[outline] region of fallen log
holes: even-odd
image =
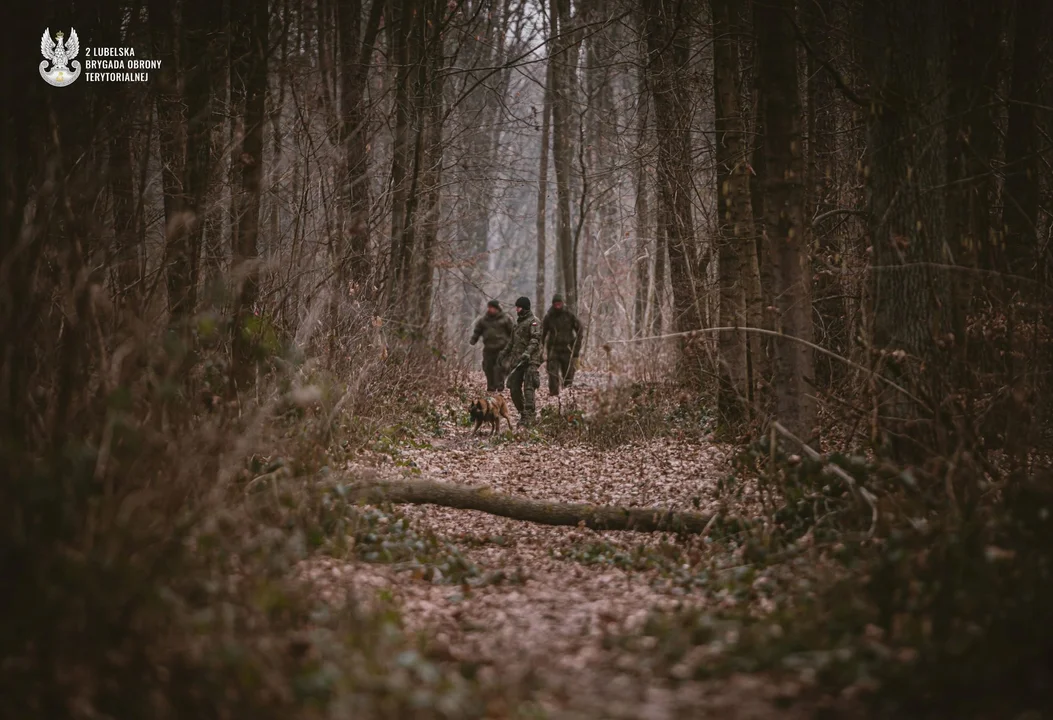
[[[551,526],[581,526],[594,530],[702,534],[708,530],[714,516],[656,508],[623,507],[546,501],[497,492],[486,486],[473,486],[414,479],[356,481],[346,487],[347,497],[368,504],[390,503],[395,504],[435,505],[449,508],[481,511],[492,515]]]

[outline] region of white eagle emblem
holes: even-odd
[[[81,74],[81,65],[79,61],[74,60],[79,51],[79,41],[76,31],[72,27],[68,42],[64,43],[64,34],[60,31],[55,34],[55,40],[53,40],[49,28],[44,31],[41,41],[41,52],[45,60],[40,63],[39,69],[41,77],[52,86],[61,87],[68,85],[75,81]],[[50,71],[45,70],[49,63],[53,65]]]

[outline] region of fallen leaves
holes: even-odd
[[[671,613],[688,608],[733,606],[752,601],[765,613],[775,609],[766,580],[755,580],[744,592],[736,589],[743,573],[719,569],[740,564],[741,549],[705,538],[683,543],[670,533],[640,534],[537,525],[479,512],[427,505],[398,507],[417,532],[448,542],[484,575],[452,586],[396,567],[314,557],[300,566],[304,579],[317,585],[322,598],[337,604],[348,596],[366,605],[388,597],[399,607],[407,630],[421,632],[438,656],[539,686],[537,699],[554,716],[670,718],[707,710],[738,718],[768,717],[781,690],[769,682],[760,693],[755,679],[737,678],[719,686],[691,679],[688,671],[675,685],[636,655],[609,641],[614,636],[638,635],[654,613]],[[713,443],[661,438],[604,448],[573,441],[518,434],[517,439],[472,437],[459,421],[459,400],[447,400],[454,412],[437,412],[443,419],[427,443],[405,443],[398,447],[399,466],[410,464],[426,478],[542,500],[639,508],[655,506],[694,513],[725,513],[728,494],[717,482],[727,474],[730,448]],[[583,372],[562,404],[539,393],[539,409],[587,410],[596,403],[596,388],[610,381],[607,375]],[[739,486],[736,513],[748,515],[758,512],[760,496],[752,486]],[[385,466],[374,457],[368,463],[377,471],[399,477],[404,473],[391,461]]]

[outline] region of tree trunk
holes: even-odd
[[[553,151],[557,189],[557,221],[556,225],[557,259],[560,270],[558,277],[561,282],[557,289],[563,293],[568,307],[577,310],[577,272],[574,249],[571,207],[571,182],[574,143],[573,136],[573,80],[575,76],[575,66],[571,64],[572,46],[573,42],[570,36],[570,0],[551,0],[552,12],[551,26],[553,35],[551,43],[552,51],[550,62],[554,64],[552,89],[553,93],[552,117],[553,141]]]
[[[584,235],[580,255],[576,265],[581,276],[579,294],[584,296],[586,283],[591,285],[589,305],[579,310],[588,313],[590,326],[602,327],[616,324],[620,321],[615,309],[630,304],[623,285],[610,276],[611,266],[606,260],[611,249],[621,244],[615,187],[620,167],[615,157],[625,149],[616,141],[621,126],[619,106],[615,101],[611,74],[616,72],[618,39],[616,25],[604,25],[611,16],[610,0],[588,0],[578,4],[582,25],[597,30],[584,35],[586,93],[581,141],[584,145],[583,189],[588,188],[588,196],[583,192],[579,203],[584,219]]]
[[[1026,397],[1025,375],[1031,362],[1018,362],[1012,349],[1019,324],[1039,326],[1041,321],[1033,314],[1049,304],[1043,291],[1048,283],[1048,270],[1040,248],[1041,239],[1038,231],[1040,176],[1042,164],[1038,107],[1042,99],[1039,92],[1050,61],[1049,51],[1041,52],[1043,37],[1048,37],[1053,11],[1042,0],[1018,0],[1016,5],[1006,144],[1005,180],[1003,189],[1004,255],[996,267],[1006,272],[1003,299],[1007,326],[1003,368],[1014,398]],[[1029,446],[1026,422],[1021,413],[1010,409],[1005,415],[1006,452],[1015,472],[1026,465]],[[1038,294],[1035,286],[1018,280],[1018,276],[1039,281]],[[1027,300],[1023,314],[1019,302],[1022,298]]]
[[[1036,116],[1044,57],[1040,50],[1044,16],[1051,14],[1044,0],[1017,0],[1006,150],[1004,197],[1005,249],[1006,259],[1004,265],[1009,273],[1031,277],[1038,247],[1037,225],[1038,217],[1039,182],[1038,128]]]
[[[802,21],[811,51],[807,53],[807,112],[806,227],[809,246],[813,254],[812,270],[815,280],[814,314],[819,318],[817,344],[843,355],[847,354],[848,346],[840,275],[837,271],[842,250],[835,230],[843,224],[844,217],[829,213],[837,207],[833,177],[837,155],[837,136],[835,124],[836,92],[832,74],[822,63],[835,55],[831,35],[833,7],[830,0],[812,0],[802,7]],[[843,376],[843,365],[821,355],[816,362],[817,385],[826,387]],[[813,225],[810,218],[824,216],[830,218]]]
[[[536,225],[537,248],[535,290],[537,308],[545,307],[547,245],[546,234],[548,180],[549,170],[549,154],[553,97],[553,75],[554,71],[553,60],[550,53],[546,66],[542,113],[541,138]],[[546,16],[544,0],[540,0],[540,14]],[[552,4],[556,0],[550,0]]]
[[[440,30],[442,26],[442,4],[437,0],[430,0],[426,8],[426,22],[421,24],[421,32],[425,45],[422,71],[425,85],[419,94],[427,103],[424,131],[426,135],[424,155],[426,164],[423,185],[426,195],[422,223],[420,256],[417,260],[415,290],[417,294],[417,316],[421,324],[428,326],[432,312],[434,257],[439,231],[443,151],[443,94],[444,54]]]
[[[657,173],[660,222],[665,230],[673,297],[675,328],[679,333],[699,329],[702,325],[695,275],[696,242],[691,199],[692,177],[691,109],[687,78],[690,49],[686,30],[689,20],[683,4],[677,0],[660,0],[651,5],[648,12],[649,82],[654,105],[658,151]],[[703,356],[700,343],[682,339],[679,373],[684,381],[697,388],[701,382]]]
[[[137,314],[141,311],[138,300],[141,296],[139,262],[140,244],[137,237],[138,202],[142,197],[136,195],[134,150],[132,141],[134,128],[141,120],[143,106],[135,100],[129,88],[122,87],[113,91],[112,120],[110,124],[108,170],[109,187],[112,203],[114,235],[113,263],[116,267],[113,298],[115,307],[123,314]],[[143,5],[135,2],[131,8],[133,20],[126,30],[130,35],[141,27],[139,16]],[[148,145],[150,134],[150,127],[145,135]]]
[[[243,26],[246,20],[245,0],[227,0],[226,5],[229,31],[227,37],[229,104],[229,135],[227,142],[230,149],[227,181],[230,188],[229,231],[229,247],[231,255],[231,270],[237,263],[238,237],[242,199],[241,175],[242,163],[241,149],[244,144],[246,85],[243,73],[250,65],[246,44],[246,33]],[[305,8],[301,5],[299,17],[304,18]],[[235,300],[239,291],[236,286],[232,290]],[[300,26],[307,24],[301,20]]]
[[[636,285],[634,315],[634,333],[640,337],[648,333],[650,327],[647,314],[650,296],[649,280],[653,243],[650,242],[652,224],[650,216],[649,191],[649,179],[647,171],[647,160],[644,150],[647,135],[648,113],[650,106],[644,73],[641,71],[641,81],[638,93],[638,128],[635,167],[635,216],[636,236],[635,267]]]
[[[991,211],[995,188],[993,166],[996,155],[997,126],[995,101],[999,79],[998,57],[1003,11],[993,0],[967,0],[949,14],[950,32],[948,73],[949,101],[947,132],[947,229],[950,257],[954,265],[964,268],[1000,269],[1000,247],[992,232]],[[995,288],[986,282],[991,276],[959,271],[950,284],[955,311],[951,320],[959,351],[954,354],[955,374],[964,379],[973,368],[992,371],[991,353],[982,345],[968,343],[966,327],[975,310],[986,305],[989,296],[986,290]],[[982,350],[975,357],[971,352],[974,348]]]
[[[412,91],[414,81],[411,63],[409,41],[412,25],[413,0],[392,0],[389,8],[390,16],[385,20],[389,34],[390,62],[395,71],[395,90],[394,95],[395,123],[392,141],[390,260],[388,271],[387,294],[389,303],[396,308],[402,301],[408,279],[405,274],[411,230],[406,220],[410,197],[409,178],[414,155]]]
[[[188,202],[186,182],[187,116],[184,104],[182,54],[179,41],[185,28],[176,18],[173,0],[150,0],[149,14],[157,20],[153,24],[156,51],[161,63],[158,79],[157,99],[165,231],[164,273],[171,323],[176,324],[193,312],[195,287],[189,221],[186,213]]]
[[[744,247],[746,257],[744,261],[746,315],[749,326],[768,330],[766,319],[769,315],[765,310],[764,296],[761,282],[759,260],[756,238],[758,234],[755,211],[751,211],[751,224],[753,228],[753,235]],[[758,411],[764,411],[764,388],[771,374],[771,364],[767,355],[764,337],[756,334],[749,334],[747,338],[748,390],[748,398],[753,408]]]
[[[996,60],[1002,25],[1002,8],[992,0],[967,0],[950,15],[951,29],[949,75],[948,178],[951,191],[947,193],[948,236],[954,261],[959,266],[997,269],[1000,265],[995,257],[996,247],[991,236],[991,204],[994,188],[994,177],[991,168],[995,157],[996,119],[994,103],[998,82],[998,64]],[[973,302],[973,273],[961,273],[953,283],[958,292],[959,306],[964,309]]]
[[[132,146],[131,138],[132,123],[126,120],[117,125],[110,138],[109,157],[109,168],[110,190],[112,196],[115,239],[114,257],[116,265],[115,305],[134,312],[138,311],[136,300],[138,295],[137,282],[139,278],[138,248],[136,234],[135,194],[134,190]],[[123,101],[127,103],[127,94]]]
[[[275,250],[275,255],[280,254],[279,243],[281,236],[282,200],[287,194],[283,192],[282,181],[284,171],[282,159],[284,131],[283,117],[288,68],[288,29],[291,23],[289,0],[282,0],[280,20],[281,24],[279,69],[276,75],[277,94],[271,94],[269,116],[271,131],[271,150],[268,186],[268,216],[266,238],[268,245]]]
[[[346,292],[347,280],[362,285],[368,275],[370,266],[369,249],[369,209],[370,205],[368,151],[368,116],[364,105],[370,60],[379,30],[380,21],[386,0],[372,0],[365,29],[361,28],[362,0],[340,0],[338,7],[341,67],[341,140],[343,151],[344,174],[341,191],[346,223],[344,256],[340,259],[342,292]]]
[[[233,122],[228,116],[234,114],[229,111],[230,93],[230,75],[228,70],[231,59],[227,42],[218,40],[214,45],[216,74],[211,107],[210,151],[213,159],[210,186],[220,188],[226,167],[218,161],[228,150],[228,124]],[[203,237],[204,267],[206,287],[214,293],[211,301],[215,304],[219,304],[218,292],[220,283],[220,276],[228,250],[233,244],[224,244],[224,209],[218,197],[206,207]],[[221,3],[221,27],[229,27],[229,3]]]
[[[764,186],[766,198],[766,230],[769,254],[774,268],[777,321],[780,333],[808,341],[812,341],[811,280],[804,224],[804,166],[801,131],[801,106],[792,0],[773,0],[755,4],[754,26],[760,64],[758,88],[763,97],[766,171]],[[813,381],[813,351],[801,343],[781,341],[775,343],[775,370],[776,414],[782,423],[798,436],[809,440],[815,428],[816,406],[808,384]]]
[[[748,154],[740,105],[740,79],[738,42],[732,28],[729,0],[712,0],[714,48],[714,69],[718,218],[718,255],[720,302],[719,325],[731,327],[747,325],[746,292],[752,267],[748,246],[755,243],[749,183]],[[719,335],[719,377],[718,408],[725,424],[730,428],[738,426],[745,418],[749,392],[747,338],[745,333],[724,332]]]
[[[657,508],[623,507],[565,503],[537,500],[520,496],[498,493],[485,486],[470,486],[416,479],[372,480],[353,482],[347,486],[346,498],[372,504],[392,503],[397,504],[436,505],[455,509],[474,510],[517,520],[552,526],[585,527],[596,531],[671,532],[687,534],[701,534],[710,527],[714,516],[696,513]]]
[[[239,95],[244,98],[244,129],[240,155],[240,179],[236,241],[233,250],[233,272],[238,285],[234,313],[232,377],[236,388],[245,389],[253,377],[257,349],[251,320],[258,297],[258,241],[260,221],[264,126],[266,119],[267,69],[269,9],[267,0],[232,0],[232,21],[242,24],[245,42],[235,78],[240,86]]]
[[[663,213],[657,212],[656,235],[654,245],[654,264],[651,297],[651,330],[653,336],[661,335],[664,330],[666,287],[667,274],[668,242],[667,222]]]
[[[774,295],[775,281],[773,259],[769,252],[766,221],[768,205],[764,187],[768,173],[765,146],[765,111],[766,99],[761,89],[762,56],[757,42],[752,44],[751,70],[753,89],[752,107],[753,131],[750,186],[751,200],[755,231],[755,240],[751,262],[757,266],[751,279],[751,287],[747,288],[751,322],[766,330],[775,330]],[[772,393],[774,342],[771,338],[751,336],[748,347],[751,367],[751,386],[755,406],[766,415],[774,410]],[[747,12],[744,17],[752,19]]]
[[[888,372],[907,386],[923,386],[922,393],[940,399],[948,396],[941,377],[947,369],[936,352],[950,328],[951,297],[946,276],[933,266],[948,262],[943,252],[946,241],[946,105],[932,98],[944,98],[946,46],[944,6],[939,0],[890,0],[884,7],[865,5],[864,23],[870,35],[864,63],[868,70],[873,96],[868,132],[869,212],[873,253],[871,273],[874,347],[889,358]],[[932,451],[932,428],[897,422],[889,425],[889,450],[906,462]],[[898,418],[916,418],[919,409],[897,394],[888,415]]]
[[[212,124],[215,117],[213,105],[217,75],[215,60],[216,42],[214,38],[215,28],[222,24],[222,4],[211,0],[189,0],[183,4],[185,74],[185,102],[187,119],[184,187],[185,191],[187,276],[189,289],[186,313],[194,312],[200,273],[203,234],[205,229],[206,204],[212,177]]]

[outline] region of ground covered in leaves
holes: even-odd
[[[816,708],[815,675],[811,667],[774,674],[742,663],[740,672],[711,672],[739,640],[740,628],[733,622],[710,622],[711,613],[736,613],[744,618],[773,615],[785,589],[800,597],[830,581],[832,570],[815,555],[759,566],[751,561],[750,548],[715,530],[703,537],[680,538],[668,533],[644,534],[542,526],[470,511],[420,506],[374,509],[369,532],[359,532],[356,551],[338,555],[314,555],[299,570],[330,602],[394,602],[407,628],[418,633],[432,658],[459,664],[466,676],[510,682],[524,688],[538,717],[671,718],[708,716],[728,718],[808,717]],[[348,461],[344,470],[416,475],[544,500],[691,510],[746,521],[764,516],[765,495],[755,482],[734,479],[733,448],[714,441],[704,413],[684,414],[607,375],[582,373],[577,386],[558,401],[539,390],[539,427],[491,437],[472,435],[466,412],[471,388],[437,399],[418,424],[409,423]],[[696,637],[683,639],[681,625],[667,626],[668,617],[695,616]],[[472,376],[471,384],[480,388],[483,378]],[[407,543],[421,552],[405,552]]]

